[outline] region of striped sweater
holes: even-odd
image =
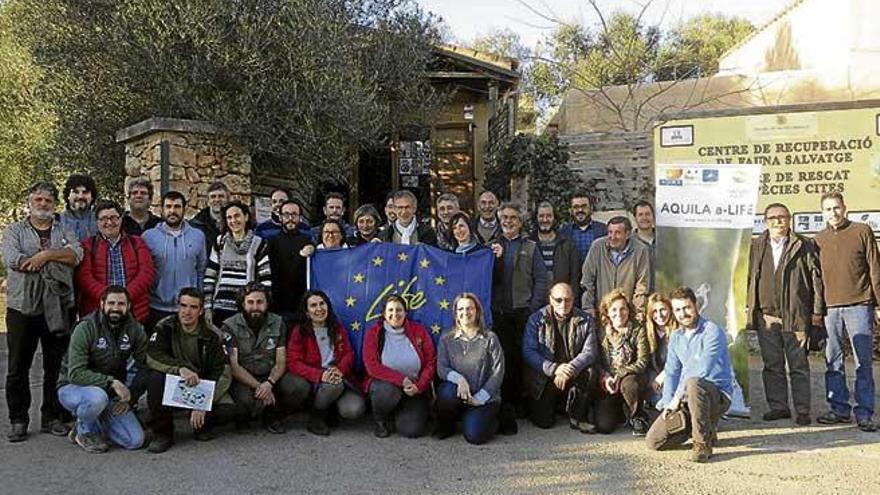
[[[237,311],[237,296],[240,289],[250,282],[256,281],[271,287],[271,273],[268,252],[268,243],[250,231],[241,242],[233,241],[230,234],[221,235],[208,260],[204,278],[205,308],[209,310]]]

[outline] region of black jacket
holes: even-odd
[[[431,221],[420,221],[416,228],[416,234],[418,243],[425,244],[437,247],[437,236],[436,232],[429,222]],[[381,231],[378,235],[383,242],[393,242],[393,237],[395,230],[394,224],[390,224],[388,227]],[[418,217],[414,220],[418,221]]]
[[[204,233],[206,246],[206,253],[210,254],[215,246],[220,233],[220,229],[211,216],[210,211],[210,207],[205,207],[189,220],[190,225],[200,230]]]
[[[272,280],[272,306],[276,312],[286,312],[291,313],[297,311],[306,288],[306,259],[299,254],[304,246],[311,244],[309,237],[298,232],[283,232],[269,240],[268,249]]]

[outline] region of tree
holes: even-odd
[[[507,28],[502,30],[494,30],[485,35],[476,37],[470,44],[471,49],[500,56],[517,59],[520,63],[521,80],[517,103],[517,117],[516,128],[518,132],[529,133],[535,133],[538,114],[537,102],[532,93],[528,91],[529,85],[525,80],[529,77],[531,50],[523,44],[520,35]]]
[[[532,6],[525,0],[517,0],[556,25],[556,29],[537,50],[530,80],[544,104],[551,106],[559,103],[567,90],[581,91],[598,107],[615,116],[608,126],[624,130],[640,130],[651,122],[651,118],[666,109],[655,107],[655,100],[686,80],[710,75],[717,71],[719,56],[754,29],[748,21],[709,14],[697,17],[664,34],[660,27],[648,24],[644,19],[646,12],[654,2],[647,0],[636,13],[616,11],[606,15],[595,0],[586,0],[597,20],[594,26],[584,26],[565,22]],[[683,105],[689,108],[728,95],[708,92],[705,84],[694,83],[694,92]]]
[[[412,0],[182,0],[172,1],[150,0],[8,0],[0,10],[0,16],[45,73],[44,85],[59,124],[51,149],[52,160],[66,169],[92,172],[108,190],[120,190],[121,173],[106,173],[107,167],[118,172],[123,167],[122,147],[113,142],[114,131],[150,116],[189,118],[214,122],[243,141],[258,158],[305,182],[329,178],[344,179],[358,148],[373,146],[397,127],[429,119],[442,97],[434,93],[426,72],[433,42],[437,40],[434,17],[424,14]]]
[[[50,147],[57,123],[53,109],[41,92],[41,86],[45,76],[43,72],[34,62],[29,52],[14,39],[4,25],[0,24],[0,172],[3,178],[0,182],[0,227],[4,226],[15,217],[22,204],[23,194],[33,177],[51,175],[51,171],[45,168],[47,154]]]

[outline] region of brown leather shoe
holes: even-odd
[[[694,462],[700,463],[704,463],[708,462],[712,455],[712,447],[709,445],[704,443],[694,442],[691,453],[690,459]]]

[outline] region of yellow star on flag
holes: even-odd
[[[358,273],[353,276],[353,281],[356,283],[361,283],[363,282],[365,277],[364,276],[362,273]]]
[[[428,268],[430,264],[429,260],[425,259],[422,259],[419,264],[421,268],[426,269]]]
[[[356,322],[351,323],[351,329],[354,331],[359,331],[361,327],[360,323],[356,321]]]
[[[449,308],[449,302],[447,299],[443,299],[439,301],[439,305],[442,310],[448,310]]]
[[[438,276],[434,278],[434,283],[439,286],[441,286],[445,284],[445,278],[441,276]]]
[[[403,262],[408,260],[408,255],[404,252],[400,252],[397,257],[399,261]]]
[[[349,307],[354,307],[356,302],[356,299],[353,297],[349,296],[349,297],[345,299],[346,306]]]
[[[441,329],[440,325],[436,324],[435,324],[431,326],[431,330],[433,334],[440,334]]]
[[[372,259],[372,261],[373,265],[377,267],[381,266],[384,260],[381,257],[377,256],[376,257]]]

